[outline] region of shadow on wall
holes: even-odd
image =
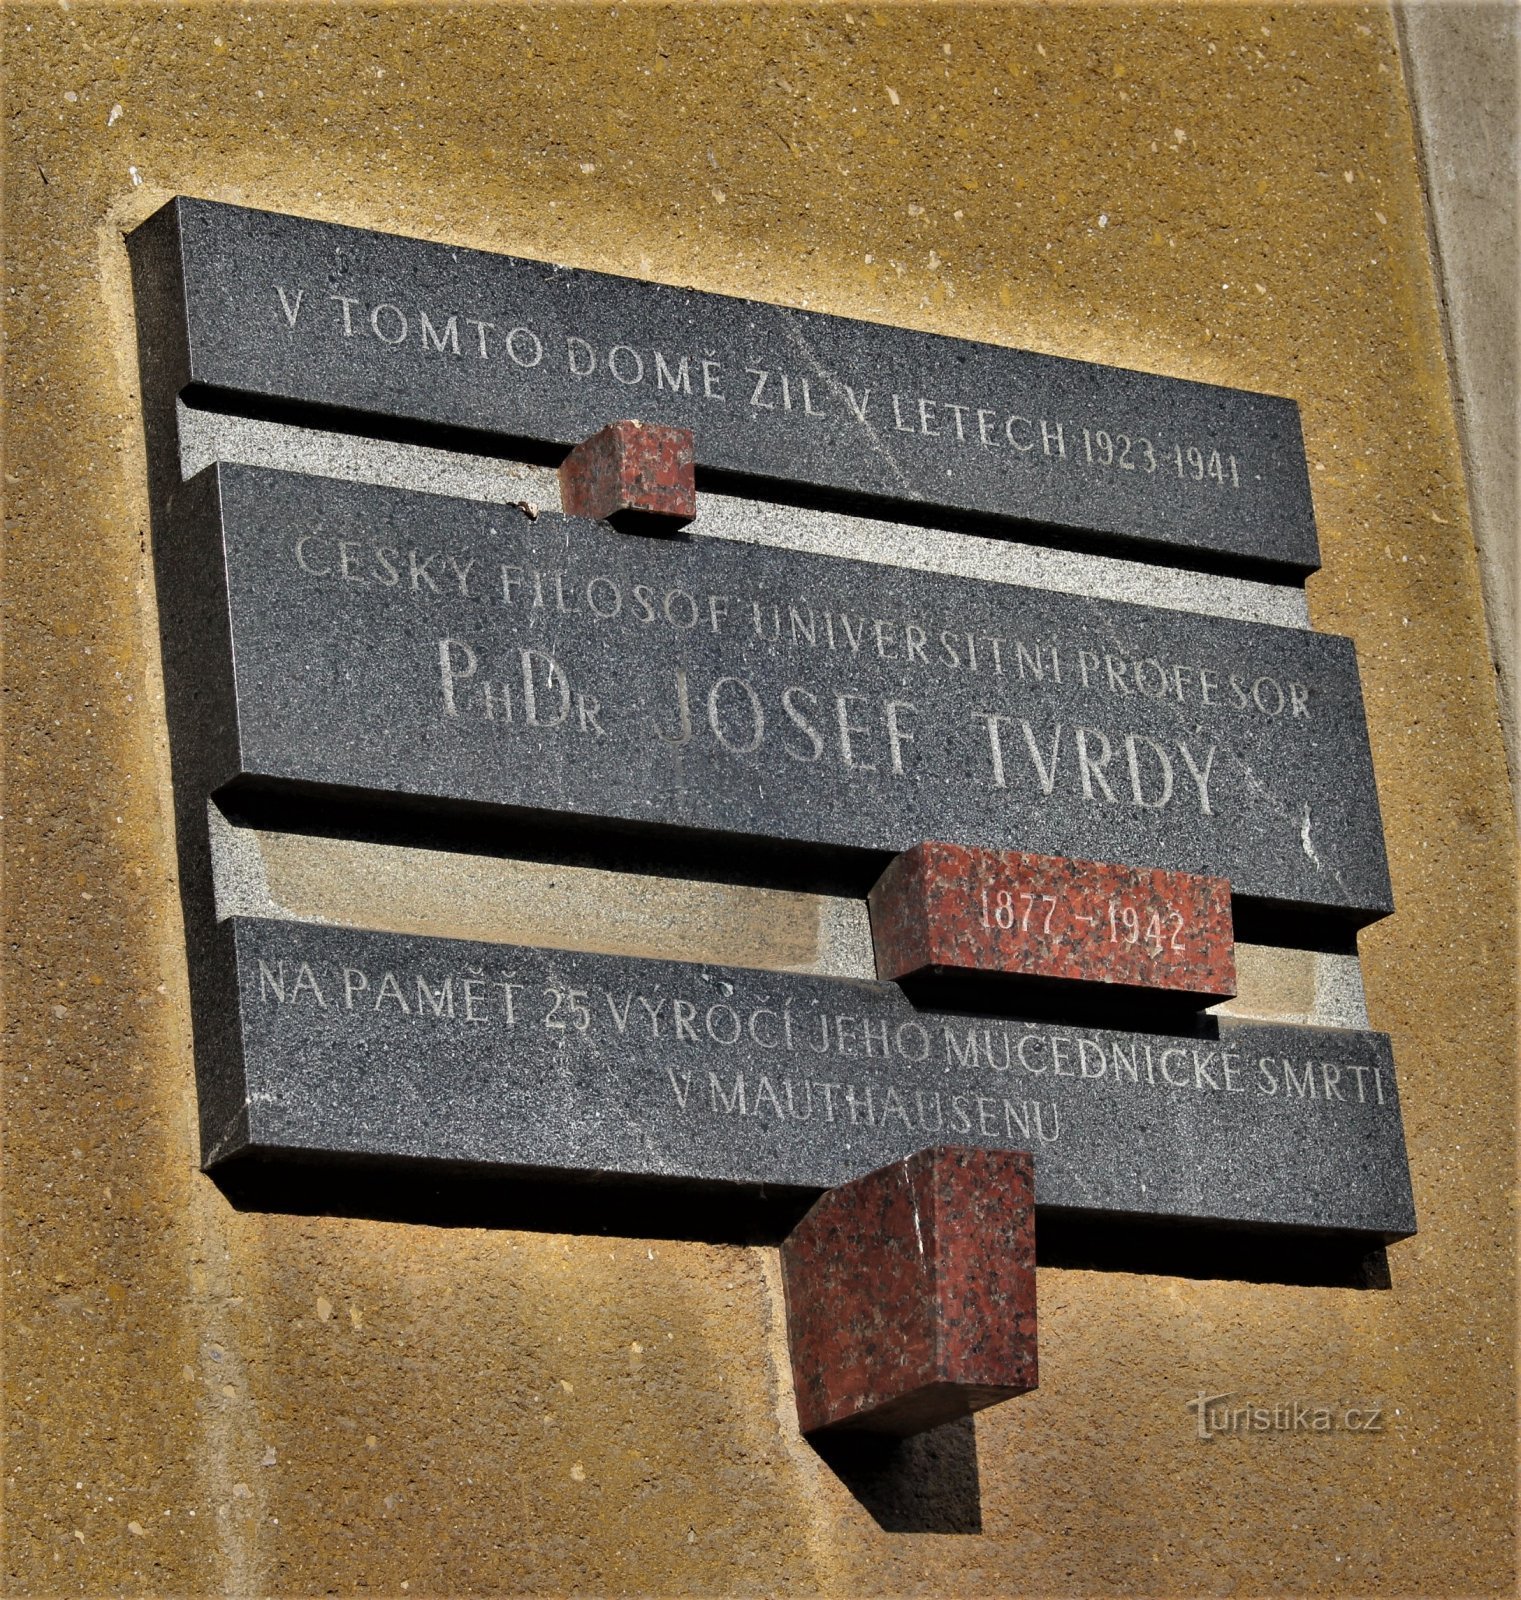
[[[885,1532],[980,1534],[982,1530],[980,1484],[973,1417],[966,1416],[906,1439],[855,1432],[809,1438],[810,1445]]]
[[[243,1211],[354,1217],[428,1225],[774,1246],[787,1235],[817,1198],[817,1190],[716,1188],[661,1182],[524,1178],[393,1157],[383,1164],[330,1156],[317,1160],[246,1156],[220,1165],[211,1176],[231,1204]],[[1154,1223],[1041,1209],[1036,1222],[1037,1265],[1046,1267],[1362,1290],[1387,1290],[1391,1283],[1385,1248],[1377,1237]]]
[[[621,1185],[614,1206],[607,1183],[515,1181],[411,1161],[382,1167],[360,1162],[317,1163],[243,1158],[218,1169],[213,1178],[229,1202],[241,1210],[355,1217],[429,1225],[694,1240],[774,1247],[792,1230],[816,1197],[810,1190],[718,1194],[689,1186]],[[1037,1261],[1040,1266],[1370,1290],[1391,1287],[1384,1247],[1367,1238],[1174,1227],[1046,1212],[1037,1222]],[[974,1419],[968,1415],[907,1438],[853,1430],[804,1438],[883,1531],[893,1533],[981,1534],[982,1516]]]

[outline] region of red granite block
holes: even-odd
[[[575,447],[562,464],[559,471],[563,510],[572,515],[609,520],[620,526],[637,526],[646,531],[673,531],[691,521],[696,515],[693,436],[689,429],[624,420],[615,422]]]
[[[783,1243],[781,1257],[794,1383],[802,1432],[847,1429],[906,1435],[937,1426],[1037,1387],[1033,1157],[1027,1152],[937,1146],[827,1191]]]
[[[1235,994],[1234,946],[1229,883],[1224,879],[1025,853],[988,851],[931,840],[897,856],[869,894],[869,909],[879,977],[893,980],[930,973],[996,973],[1165,993],[1209,1003]]]

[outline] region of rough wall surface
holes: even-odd
[[[1521,595],[1521,528],[1518,524],[1518,305],[1518,218],[1521,214],[1521,11],[1504,0],[1417,2],[1400,5],[1397,16],[1425,181],[1431,238],[1446,321],[1449,363],[1463,446],[1469,496],[1513,786],[1521,765],[1521,732],[1517,725],[1517,610]]]
[[[6,8],[7,558],[5,1591],[14,1595],[409,1593],[1511,1593],[1514,833],[1407,108],[1390,16],[1383,8],[977,8],[11,7]],[[774,1251],[241,1211],[196,1170],[193,1084],[123,231],[179,191],[1292,395],[1301,401],[1326,568],[1310,585],[1315,623],[1358,641],[1399,912],[1362,936],[1371,1021],[1395,1038],[1422,1234],[1391,1252],[1392,1288],[1382,1293],[1042,1269],[1040,1390],[977,1421],[980,1535],[885,1532],[794,1428]],[[1383,1409],[1384,1431],[1199,1438],[1186,1402],[1198,1394]],[[792,965],[811,942],[736,900],[713,917],[756,964]]]

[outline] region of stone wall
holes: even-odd
[[[1409,112],[1391,15],[1382,7],[1179,8],[13,7],[6,9],[7,527],[5,1586],[14,1595],[409,1593],[1511,1593],[1515,834]],[[1041,1388],[906,1462],[890,1496],[797,1436],[774,1249],[639,1239],[496,1225],[457,1210],[412,1223],[241,1204],[200,1173],[133,320],[122,234],[180,192],[1292,396],[1301,403],[1325,567],[1307,587],[1313,625],[1357,641],[1399,910],[1361,935],[1362,971],[1303,951],[1243,951],[1244,1011],[1291,1019],[1360,1020],[1393,1036],[1422,1233],[1390,1251],[1387,1289],[1041,1268]],[[248,907],[302,917],[851,974],[866,960],[855,902],[267,834],[238,841]],[[514,468],[199,419],[202,454],[467,485]],[[1383,1429],[1199,1439],[1189,1399],[1380,1409]],[[891,559],[1029,579],[1005,548],[901,528]],[[847,550],[858,527],[779,523],[769,537]],[[1242,591],[1232,603],[1289,608],[1293,597]]]

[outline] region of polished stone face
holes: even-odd
[[[1415,1226],[1392,1058],[1381,1034],[1241,1025],[1190,1038],[916,1010],[896,986],[234,917],[219,929],[196,978],[205,1163],[212,1166],[248,1151],[462,1163],[510,1174],[670,1180],[719,1190],[822,1190],[939,1142],[1036,1152],[1036,1202],[1045,1207],[1093,1213],[1403,1236]]]
[[[343,791],[377,805],[399,796],[608,828],[664,829],[711,841],[745,838],[854,865],[863,893],[889,856],[928,838],[1227,877],[1244,900],[1310,907],[1363,923],[1390,910],[1390,891],[1353,649],[1346,639],[710,540],[629,538],[594,522],[258,469],[221,467],[180,489],[157,546],[170,674],[186,709],[177,737],[206,747],[212,788],[241,778]]]
[[[607,520],[621,530],[648,533],[674,533],[694,519],[697,507],[691,430],[625,420],[613,423],[575,447],[561,464],[558,475],[562,509],[570,515]]]
[[[1097,988],[1192,998],[1199,1004],[1236,995],[1229,882],[1223,879],[1008,851],[979,851],[943,841],[927,841],[896,857],[868,897],[878,976],[895,981],[924,974],[983,973],[1033,979],[1085,993]],[[1009,989],[1006,998],[1017,1005],[1018,990]]]
[[[1476,9],[1315,6],[413,7],[6,7],[8,385],[6,647],[8,665],[6,1185],[7,1593],[102,1594],[544,1593],[1060,1595],[1072,1593],[1490,1594],[1514,1589],[1513,1235],[1517,845],[1417,163],[1401,35],[1456,27]],[[1401,916],[1361,941],[1373,1022],[1398,1038],[1401,1096],[1427,1239],[1391,1250],[1392,1293],[1043,1268],[1044,1388],[964,1430],[962,1454],[912,1457],[931,1492],[968,1482],[976,1538],[884,1531],[831,1468],[798,1442],[786,1397],[773,1252],[604,1235],[546,1216],[503,1227],[408,1225],[235,1206],[198,1174],[176,863],[171,832],[136,413],[133,313],[118,236],[174,190],[308,214],[1287,395],[1300,401],[1327,566],[1313,587],[1317,626],[1356,637]],[[1384,1436],[1199,1439],[1183,1401],[1199,1391],[1388,1404]],[[719,960],[774,911],[713,885],[711,918],[588,874],[610,911],[603,937]],[[436,931],[488,920],[449,909],[451,874],[401,873],[325,840],[347,920],[360,921],[371,881],[437,896]],[[593,942],[553,890],[502,873],[503,921],[526,944]],[[747,943],[773,965],[818,960],[809,921]],[[1512,118],[1495,115],[1469,153],[1487,175]],[[1481,72],[1464,85],[1476,120],[1490,107]],[[1504,310],[1512,290],[1470,285]]]
[[[902,1435],[923,1431],[1035,1389],[1038,1373],[1033,1159],[1028,1153],[937,1145],[824,1193],[780,1246],[794,1387],[801,1431],[856,1429]]]
[[[137,256],[180,287],[155,299],[153,337],[174,353],[175,380],[260,401],[324,408],[566,447],[624,416],[691,428],[698,468],[807,487],[851,500],[921,506],[1005,524],[1046,526],[1105,544],[1154,547],[1209,562],[1304,574],[1320,562],[1297,405],[1289,400],[210,203],[178,199],[145,224],[134,241]]]

